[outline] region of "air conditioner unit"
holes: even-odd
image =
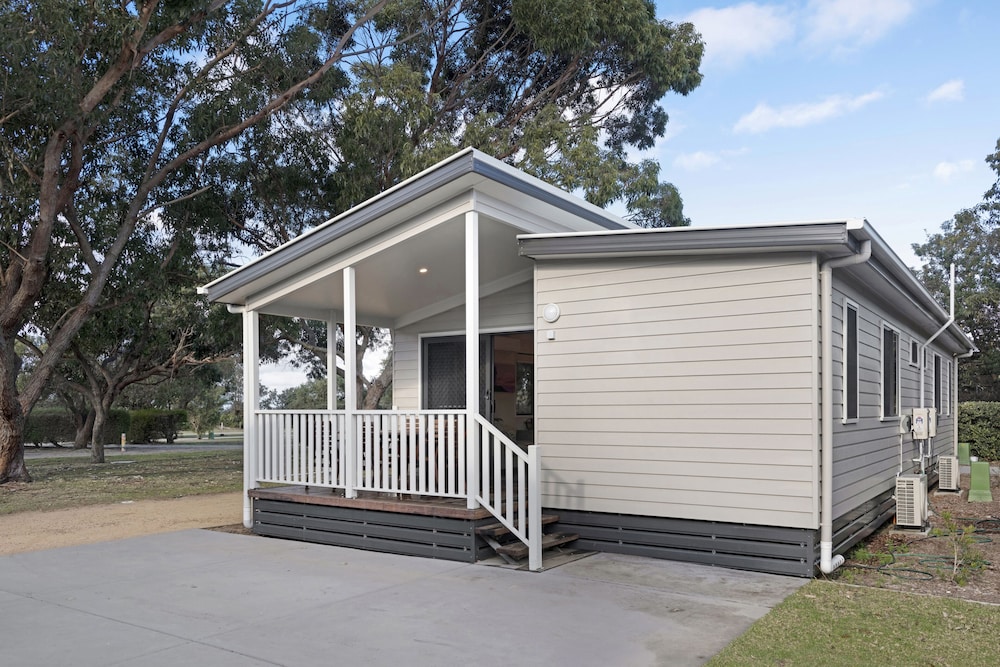
[[[939,490],[946,491],[959,491],[960,476],[959,463],[957,456],[944,455],[938,456]]]
[[[922,529],[926,522],[927,504],[926,500],[927,486],[926,475],[901,475],[896,478],[895,496],[896,500],[896,524],[901,527]]]

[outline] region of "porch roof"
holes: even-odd
[[[484,294],[530,279],[532,261],[518,256],[516,234],[635,228],[630,222],[471,148],[466,149],[199,289],[212,301],[248,307],[261,312],[324,319],[343,308],[340,269],[353,265],[357,271],[359,323],[390,326],[462,304],[464,290],[464,213],[475,210],[480,216],[480,279]],[[418,274],[419,268],[429,268],[426,274]]]

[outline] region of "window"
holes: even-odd
[[[859,360],[858,355],[858,310],[855,304],[845,301],[844,360],[843,378],[844,386],[844,396],[843,417],[844,421],[858,419],[859,396],[858,377]]]
[[[952,382],[950,361],[945,360],[943,364],[942,387],[942,399],[943,403],[942,410],[943,414],[950,415],[951,391]]]
[[[913,339],[910,345],[910,355],[909,364],[915,366],[919,366],[919,351],[920,347],[917,340]]]
[[[424,408],[429,410],[450,409],[464,409],[466,404],[465,343],[464,336],[428,338],[423,339]]]
[[[899,416],[899,332],[887,324],[883,323],[882,336],[882,366],[881,381],[882,417],[886,418]]]
[[[933,364],[933,387],[934,405],[938,414],[943,414],[942,393],[942,360],[940,355],[935,354]]]

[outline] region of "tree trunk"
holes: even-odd
[[[24,412],[16,391],[16,381],[20,366],[20,359],[17,355],[12,338],[0,338],[0,353],[3,357],[3,366],[0,370],[0,484],[13,481],[20,482],[28,482],[32,481],[24,462],[24,433],[25,419]]]
[[[96,402],[93,410],[94,418],[92,426],[91,449],[91,461],[94,463],[105,463],[104,440],[103,435],[104,427],[107,420],[108,408],[101,402]]]
[[[74,441],[74,449],[83,449],[87,447],[93,438],[94,427],[96,412],[94,409],[90,409],[78,423]]]

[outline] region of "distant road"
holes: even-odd
[[[242,433],[231,434],[227,433],[212,440],[205,438],[199,440],[195,438],[180,438],[172,444],[159,443],[145,444],[126,444],[124,455],[132,455],[183,451],[190,452],[231,450],[240,452],[243,446]],[[25,448],[25,459],[60,457],[90,457],[90,449],[74,449],[70,446],[56,447],[49,445],[38,447],[28,444]],[[105,454],[109,456],[122,454],[119,444],[110,444],[105,446]]]

